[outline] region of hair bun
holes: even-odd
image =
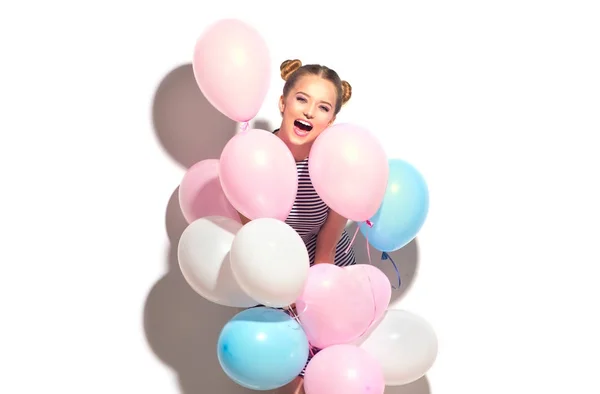
[[[347,101],[348,102],[352,95],[352,88],[350,84],[346,81],[341,81],[342,89],[343,92],[342,97],[342,102],[344,105]]]
[[[282,79],[287,81],[287,80],[291,74],[297,70],[302,66],[302,62],[297,59],[293,59],[295,60],[286,60],[282,63],[280,67],[281,75]]]

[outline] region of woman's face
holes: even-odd
[[[280,131],[287,140],[294,145],[303,145],[311,143],[335,120],[336,89],[333,83],[316,75],[307,75],[299,79],[294,87],[292,88],[287,97],[281,97],[279,105],[283,116],[282,124]]]

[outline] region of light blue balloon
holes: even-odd
[[[403,247],[413,240],[424,224],[429,210],[429,194],[426,182],[421,173],[409,163],[400,159],[389,159],[389,177],[385,196],[378,210],[370,220],[372,227],[364,222],[359,223],[360,231],[375,249],[385,252],[395,251]]]
[[[309,352],[309,342],[303,329],[294,319],[281,310],[263,307],[256,307],[242,311],[232,318],[223,328],[218,339],[217,352],[219,363],[228,377],[241,386],[255,390],[270,390],[284,386],[297,377],[307,363]]]

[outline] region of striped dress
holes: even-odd
[[[298,178],[298,189],[296,199],[289,215],[285,222],[295,230],[303,239],[309,253],[310,263],[313,266],[315,257],[317,238],[320,229],[327,219],[329,208],[321,199],[315,190],[310,178],[308,164],[308,158],[296,163]],[[340,266],[346,266],[356,263],[354,252],[352,248],[346,253],[345,253],[352,240],[345,229],[336,247],[334,264]]]
[[[297,232],[303,240],[308,250],[311,267],[314,263],[316,249],[317,237],[320,229],[327,219],[329,208],[321,199],[315,189],[310,178],[308,162],[308,158],[296,163],[298,178],[298,190],[292,209],[285,222]],[[353,248],[345,253],[351,243],[351,239],[345,228],[337,244],[334,260],[334,264],[338,266],[346,266],[356,264],[355,254]],[[307,365],[311,359],[320,349],[311,346]],[[299,375],[303,377],[306,366]],[[289,311],[285,310],[287,314],[291,314]],[[277,134],[278,129],[273,132]]]
[[[292,209],[286,221],[303,239],[309,253],[310,260],[310,264],[314,265],[317,237],[318,233],[327,218],[329,207],[320,199],[309,177],[308,158],[296,163],[298,178],[298,189],[296,199]],[[352,240],[345,229],[336,247],[334,264],[340,266],[345,266],[356,264],[355,254],[352,248],[346,253],[345,253]],[[311,346],[308,362],[319,349]],[[300,376],[304,376],[305,368],[301,371]]]

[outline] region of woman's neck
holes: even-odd
[[[281,132],[281,128],[279,131],[275,133],[286,145],[292,154],[296,162],[302,161],[308,157],[310,152],[310,145],[308,144],[302,145],[298,145],[292,144],[287,137],[289,134],[286,132]]]

